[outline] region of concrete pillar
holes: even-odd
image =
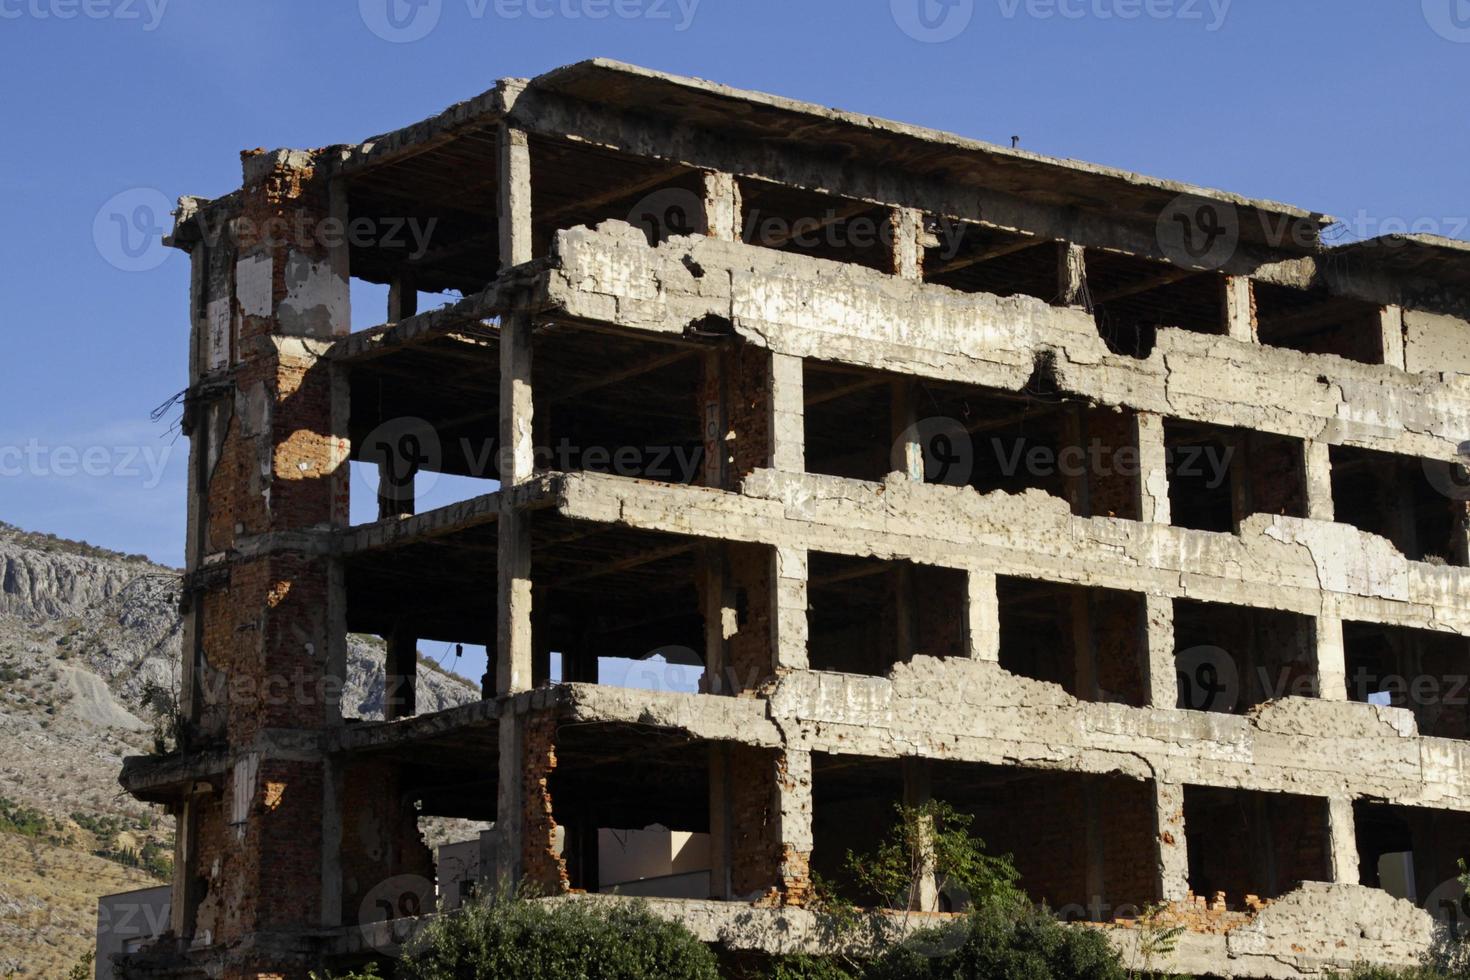
[[[1179,694],[1175,659],[1174,607],[1171,598],[1154,595],[1145,595],[1145,646],[1147,658],[1149,705],[1156,709],[1172,710],[1178,706]]]
[[[1349,700],[1349,680],[1347,672],[1342,620],[1335,601],[1325,596],[1322,607],[1315,621],[1316,665],[1318,696],[1323,699],[1337,701]]]
[[[808,587],[809,571],[808,554],[805,549],[787,548],[775,548],[776,573],[774,577],[775,605],[776,614],[773,618],[775,659],[778,670],[808,670]]]
[[[531,319],[526,313],[510,313],[501,319],[501,470],[502,496],[498,530],[497,693],[504,694],[530,689],[532,682],[532,598],[530,533],[530,515],[514,508],[509,490],[533,477],[534,452],[532,436],[531,345]]]
[[[1084,305],[1087,293],[1087,279],[1084,247],[1070,242],[1058,242],[1058,270],[1057,305],[1068,306]]]
[[[389,286],[387,318],[389,323],[395,323],[417,314],[418,298],[414,273],[407,271],[401,271],[393,276]]]
[[[709,837],[710,889],[712,898],[727,899],[734,897],[731,873],[733,818],[732,812],[733,792],[730,782],[730,747],[724,744],[714,744],[709,749],[709,780],[710,802]]]
[[[1406,354],[1404,328],[1404,317],[1402,308],[1398,306],[1386,306],[1380,309],[1379,324],[1384,364],[1402,370],[1406,369]]]
[[[1000,632],[997,578],[993,572],[975,569],[967,571],[967,616],[968,656],[974,659],[999,663],[1000,658]]]
[[[417,638],[407,626],[399,626],[387,638],[387,649],[385,661],[385,684],[384,699],[385,719],[390,721],[413,716],[416,712],[417,651]]]
[[[1164,420],[1160,415],[1138,411],[1134,420],[1138,451],[1139,480],[1138,484],[1141,497],[1139,511],[1141,521],[1166,525],[1171,523],[1171,513]]]
[[[787,749],[779,758],[776,785],[776,806],[781,854],[779,873],[782,888],[789,900],[797,904],[805,903],[810,887],[810,856],[813,850],[812,807],[813,770],[811,752]]]
[[[1253,282],[1248,276],[1225,276],[1223,282],[1223,312],[1226,336],[1244,343],[1258,343],[1258,327]]]
[[[924,482],[925,476],[924,448],[915,426],[917,419],[917,385],[912,380],[904,379],[890,382],[890,429],[892,442],[891,469],[916,482]]]
[[[935,829],[932,817],[926,814],[920,817],[917,830],[920,855],[918,872],[909,892],[909,911],[935,912],[940,910],[933,839]],[[932,800],[930,761],[925,759],[909,758],[902,760],[904,806],[917,810]]]
[[[1189,892],[1188,877],[1189,873],[1184,812],[1184,788],[1183,784],[1154,781],[1155,795],[1156,865],[1157,894],[1163,902],[1179,902],[1185,900]]]
[[[904,279],[922,280],[925,236],[923,211],[911,208],[894,208],[890,215],[893,256],[893,272]]]
[[[497,863],[493,876],[501,886],[514,886],[520,883],[524,874],[522,850],[525,823],[524,760],[524,735],[525,715],[508,710],[501,716],[498,727],[499,759],[497,793],[497,817],[494,828]]]
[[[742,204],[738,183],[732,173],[706,172],[703,177],[704,226],[709,237],[724,241],[740,241],[742,230]]]
[[[1322,441],[1310,440],[1304,443],[1305,493],[1308,518],[1328,522],[1335,520],[1335,508],[1332,494],[1330,445]]]
[[[700,553],[700,592],[705,638],[705,672],[701,684],[701,692],[713,694],[735,694],[738,689],[730,670],[730,658],[726,643],[738,628],[735,598],[730,587],[724,542],[708,542]]]
[[[804,436],[804,375],[802,358],[794,355],[771,353],[771,438],[772,466],[779,471],[789,473],[802,473],[805,469]]]
[[[1072,622],[1075,694],[1079,700],[1095,702],[1101,699],[1098,680],[1096,634],[1092,596],[1090,590],[1078,589],[1072,591]]]
[[[533,257],[530,155],[527,134],[522,130],[502,124],[499,130],[499,241],[501,268],[505,269],[530,261]]]
[[[396,472],[399,461],[395,452],[385,452],[378,459],[378,520],[385,520],[413,515],[416,509],[415,486],[416,468],[411,465],[407,472]]]
[[[1331,848],[1331,865],[1332,881],[1339,884],[1361,884],[1360,858],[1356,836],[1355,815],[1352,799],[1328,799]]]

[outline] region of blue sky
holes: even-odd
[[[438,20],[422,39],[395,44],[384,0],[255,0],[0,0],[0,80],[4,86],[0,172],[6,226],[0,237],[0,520],[178,564],[183,544],[185,444],[148,412],[185,385],[187,260],[181,253],[136,261],[105,244],[115,201],[225,193],[238,185],[241,148],[348,143],[425,117],[510,75],[530,75],[598,54],[1005,143],[1017,133],[1024,147],[1308,206],[1348,219],[1356,235],[1396,221],[1467,238],[1465,178],[1470,149],[1465,92],[1470,91],[1470,0],[945,0],[711,0],[414,0]],[[391,0],[410,33],[423,26],[409,0]],[[379,297],[357,310],[360,326],[378,319]]]

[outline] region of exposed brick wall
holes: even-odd
[[[555,838],[557,824],[553,810],[553,800],[548,786],[550,778],[557,766],[556,719],[553,712],[534,712],[523,719],[523,790],[522,867],[525,880],[549,894],[564,894],[571,886],[565,862],[557,852]]]
[[[1148,693],[1145,666],[1145,603],[1142,595],[1111,590],[1096,589],[1091,593],[1091,611],[1098,683],[1103,699],[1140,707],[1148,702]]]
[[[756,690],[773,676],[775,659],[772,648],[772,623],[774,596],[774,558],[770,547],[730,542],[726,547],[729,584],[737,599],[738,620],[736,633],[725,641],[730,670],[722,681],[736,684],[735,692]]]
[[[1156,877],[1156,856],[1154,796],[1152,783],[1118,778],[1095,778],[1101,841],[1104,853],[1104,901],[1111,911],[1109,918],[1129,906],[1141,909],[1161,898]]]
[[[920,565],[913,568],[912,577],[918,624],[915,640],[915,654],[936,657],[964,657],[967,651],[967,622],[968,586],[966,574],[959,570]]]
[[[1099,408],[1085,412],[1084,424],[1088,445],[1082,448],[1088,449],[1088,491],[1091,516],[1138,520],[1140,498],[1137,436],[1134,426],[1134,412]],[[1091,444],[1094,439],[1102,446],[1098,462],[1094,462],[1091,453]]]
[[[783,859],[780,843],[776,793],[777,770],[774,752],[736,744],[730,746],[731,826],[731,856],[733,893],[738,897],[778,889],[778,869]]]
[[[432,884],[435,878],[434,856],[419,833],[416,813],[402,792],[401,765],[392,762],[368,761],[354,764],[344,772],[341,801],[342,827],[341,863],[343,876],[343,911],[346,924],[358,921],[363,900],[376,885],[387,879],[403,875],[415,875]]]

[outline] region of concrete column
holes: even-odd
[[[418,301],[415,278],[412,272],[402,271],[393,276],[389,286],[387,318],[389,323],[395,323],[412,316],[416,314]]]
[[[1152,413],[1140,412],[1135,415],[1135,428],[1138,448],[1139,486],[1141,497],[1139,510],[1140,520],[1147,523],[1171,524],[1171,515],[1165,434],[1163,417]]]
[[[1079,700],[1095,702],[1100,699],[1097,664],[1096,634],[1092,596],[1088,590],[1073,590],[1072,605],[1072,634],[1074,654],[1074,679],[1076,696]]]
[[[793,900],[803,901],[810,886],[809,860],[813,849],[812,808],[813,771],[811,753],[787,749],[781,756],[776,779],[777,812],[781,853],[779,873],[783,887]]]
[[[968,594],[967,613],[968,656],[974,659],[999,663],[1000,658],[1000,635],[999,612],[996,574],[990,572],[971,568],[967,573],[967,590]]]
[[[891,462],[892,470],[902,474],[912,481],[923,483],[925,478],[924,448],[914,427],[917,420],[917,388],[915,382],[905,379],[890,383],[890,428],[892,441]]]
[[[1315,621],[1316,663],[1318,696],[1325,700],[1341,701],[1349,700],[1349,692],[1342,621],[1336,602],[1330,598],[1324,597],[1322,607]]]
[[[416,506],[414,482],[417,472],[411,465],[407,473],[396,472],[398,462],[397,453],[385,451],[378,459],[378,520],[412,516],[415,512]]]
[[[1153,595],[1145,595],[1145,647],[1147,658],[1149,705],[1155,709],[1174,710],[1178,705],[1179,695],[1175,659],[1174,610],[1171,598]]]
[[[890,215],[893,255],[893,273],[903,278],[918,280],[922,279],[924,251],[924,217],[922,211],[911,208],[894,208]]]
[[[709,542],[702,549],[699,556],[700,568],[700,595],[704,624],[705,670],[701,685],[702,693],[721,694],[732,693],[726,673],[729,665],[726,647],[727,627],[733,632],[735,610],[726,597],[727,579],[723,542]]]
[[[528,138],[525,131],[503,124],[499,130],[499,240],[501,269],[523,264],[533,259],[531,180]]]
[[[730,173],[706,172],[703,177],[704,226],[709,237],[724,241],[740,241],[742,230],[742,203],[738,184],[735,177]]]
[[[935,828],[931,817],[925,816],[919,820],[918,833],[921,854],[918,874],[910,889],[908,908],[913,911],[934,912],[940,910],[933,839]],[[932,799],[930,761],[923,759],[910,758],[902,760],[904,806],[917,810]]]
[[[804,375],[802,358],[794,355],[771,353],[771,435],[772,463],[775,470],[790,473],[800,473],[805,471],[804,435]]]
[[[1398,306],[1386,306],[1380,309],[1379,324],[1385,365],[1403,370],[1406,368],[1406,357],[1403,309]]]
[[[530,536],[530,515],[513,507],[511,489],[533,477],[534,453],[532,434],[533,409],[531,383],[531,320],[527,313],[512,313],[502,318],[500,399],[501,454],[500,461],[502,490],[498,532],[497,693],[504,694],[530,689],[532,682],[533,644],[531,622],[532,596]]]
[[[524,733],[525,715],[508,710],[501,716],[498,727],[499,757],[497,799],[497,817],[494,829],[497,862],[494,874],[500,885],[513,886],[521,882],[523,875],[522,842],[525,821],[524,764]]]
[[[709,775],[710,809],[709,831],[710,891],[713,898],[728,899],[733,897],[731,865],[733,822],[731,810],[733,797],[730,781],[730,747],[724,744],[714,744],[709,749]]]
[[[404,626],[394,630],[387,639],[387,651],[385,661],[385,688],[384,695],[385,719],[390,721],[413,716],[416,712],[417,646],[418,639],[408,627]]]
[[[775,615],[773,619],[775,659],[777,668],[787,670],[808,670],[808,585],[809,571],[808,554],[805,549],[777,548],[775,552]]]
[[[1181,902],[1187,897],[1189,890],[1188,877],[1189,873],[1184,812],[1184,788],[1182,784],[1155,781],[1155,824],[1157,851],[1156,870],[1157,892],[1160,899],[1166,902]]]
[[[1326,442],[1308,440],[1303,445],[1307,515],[1310,519],[1330,522],[1335,520],[1335,508],[1332,493],[1330,447]]]
[[[1223,282],[1223,312],[1227,337],[1245,343],[1257,343],[1257,321],[1253,282],[1248,276],[1225,276]]]
[[[1086,298],[1087,280],[1086,275],[1085,250],[1082,246],[1068,242],[1058,242],[1058,272],[1057,305],[1068,306],[1083,305]]]
[[[1335,799],[1328,800],[1331,849],[1332,881],[1339,884],[1360,884],[1360,858],[1356,836],[1355,815],[1352,799]]]

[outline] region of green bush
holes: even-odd
[[[584,901],[541,903],[498,895],[434,920],[410,947],[397,972],[401,980],[662,980],[719,980],[715,954],[685,928],[657,917],[642,903],[607,905]]]
[[[1065,927],[1042,909],[1010,903],[993,903],[977,907],[962,924],[919,934],[885,954],[868,973],[870,980],[922,980],[926,978],[964,978],[968,980],[1128,980],[1129,974],[1104,935],[1094,930]]]

